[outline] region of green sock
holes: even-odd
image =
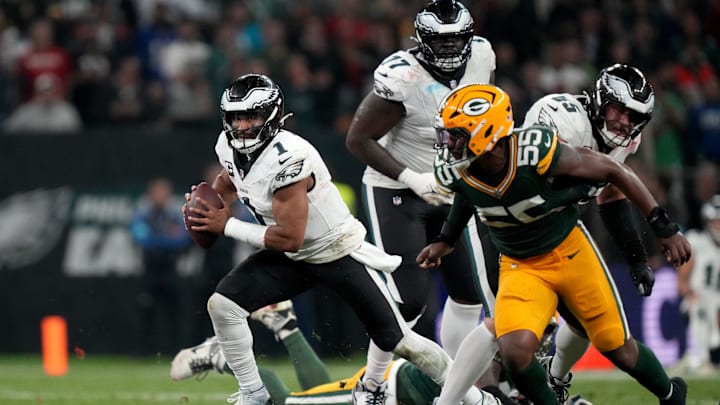
[[[555,393],[549,388],[547,381],[546,372],[534,356],[531,362],[527,369],[517,372],[513,372],[505,368],[508,374],[517,389],[535,404],[558,404]]]
[[[289,396],[290,392],[289,388],[285,385],[275,373],[265,368],[259,368],[259,371],[261,379],[268,391],[274,404],[277,405],[284,405],[287,397]]]
[[[639,354],[637,362],[634,368],[624,371],[634,378],[643,386],[658,397],[663,399],[670,391],[671,382],[663,367],[652,351],[642,343],[636,340]]]
[[[329,373],[325,365],[315,352],[299,329],[296,329],[285,337],[282,341],[293,363],[298,381],[303,390],[309,389],[318,385],[329,383],[330,379]]]

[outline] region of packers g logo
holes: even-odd
[[[469,116],[477,116],[481,115],[485,113],[489,110],[491,105],[489,100],[482,98],[474,98],[467,101],[462,105],[461,109],[463,113]]]

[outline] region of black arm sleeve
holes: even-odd
[[[599,213],[605,226],[613,239],[623,254],[628,264],[632,265],[638,263],[647,261],[647,253],[642,241],[641,235],[638,229],[632,206],[627,199],[622,199],[599,205]]]
[[[465,198],[460,193],[456,193],[448,215],[443,224],[440,234],[434,238],[431,242],[443,242],[453,246],[461,236],[468,222],[475,212],[475,207]]]

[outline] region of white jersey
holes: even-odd
[[[689,281],[689,287],[704,300],[720,300],[720,248],[707,232],[699,232],[695,230],[689,230],[686,237],[692,248],[693,267]]]
[[[307,141],[294,133],[284,130],[280,130],[258,157],[247,173],[236,165],[233,155],[233,150],[228,144],[226,136],[221,132],[216,143],[215,150],[220,163],[227,171],[236,189],[239,199],[250,209],[261,224],[274,226],[276,222],[272,212],[272,201],[274,193],[278,190],[311,176],[314,178],[314,186],[308,192],[308,217],[303,244],[298,252],[284,252],[292,260],[313,263],[326,263],[343,257],[358,249],[363,243],[366,233],[364,226],[352,215],[331,180],[330,174],[318,151]]]
[[[400,50],[385,58],[374,71],[374,94],[388,100],[403,103],[406,113],[402,120],[378,141],[391,156],[410,169],[420,173],[431,172],[436,154],[434,147],[436,138],[433,122],[441,101],[454,87],[471,83],[488,83],[495,68],[495,55],[489,42],[483,38],[476,36],[472,39],[471,56],[467,62],[465,72],[459,83],[451,83],[452,89],[437,81],[420,63],[412,51]],[[363,183],[368,185],[394,189],[407,188],[407,185],[390,178],[368,166],[362,179]]]
[[[592,125],[589,119],[588,113],[579,98],[585,96],[578,96],[566,93],[559,93],[546,95],[534,103],[526,114],[522,127],[534,125],[541,125],[555,129],[560,141],[572,146],[589,148],[595,151],[599,151],[600,147],[592,132]],[[620,163],[624,163],[628,156],[636,152],[641,142],[641,136],[639,135],[626,147],[616,147],[606,154]]]

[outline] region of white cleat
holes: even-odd
[[[260,322],[275,334],[282,330],[291,330],[297,328],[297,318],[294,312],[292,301],[287,300],[278,303],[266,306],[255,311],[250,315],[252,319]]]
[[[171,364],[170,375],[171,379],[177,381],[186,379],[196,375],[202,374],[214,369],[222,374],[225,363],[225,360],[218,343],[217,338],[214,336],[206,339],[203,343],[193,347],[184,349],[177,353]]]
[[[227,398],[227,402],[236,405],[272,405],[273,403],[269,394],[269,393],[265,387],[263,387],[256,391],[250,393],[246,392],[239,391],[233,394]]]
[[[378,384],[376,390],[370,390],[362,379],[362,377],[353,388],[352,393],[352,403],[355,405],[384,405],[386,400],[387,381],[385,381],[381,384]]]

